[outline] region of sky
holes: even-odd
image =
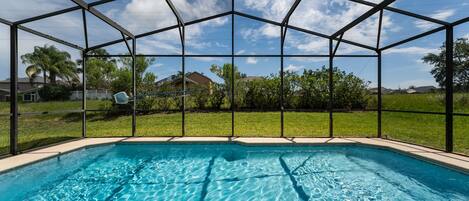
[[[445,38],[445,33],[442,31],[383,52],[383,86],[387,88],[406,88],[410,86],[437,85],[430,73],[432,66],[423,63],[421,58],[428,53],[437,53]],[[372,8],[345,0],[303,0],[290,18],[289,24],[295,26],[330,35]],[[116,0],[116,1],[95,7],[134,34],[138,34],[178,24],[176,19],[164,0]],[[235,16],[235,44],[234,49],[236,55],[280,54],[280,27],[267,24],[239,16]],[[186,54],[231,54],[231,15],[196,24],[186,26]],[[469,0],[398,0],[391,6],[449,22],[468,17]],[[35,22],[25,24],[25,26],[57,37],[84,47],[84,41],[81,11],[76,11]],[[383,17],[383,26],[380,46],[382,47],[432,29],[438,25],[385,10]],[[0,10],[0,18],[14,21],[70,7],[75,5],[67,0],[3,0],[4,5]],[[280,22],[281,22],[295,0],[236,0],[234,10]],[[199,19],[231,10],[231,0],[172,0],[185,22]],[[177,28],[137,40],[137,54],[181,54],[181,44]],[[285,42],[285,54],[328,54],[329,40],[288,29]],[[334,58],[334,66],[371,82],[370,87],[377,86],[377,58]],[[265,76],[278,73],[280,69],[280,58],[272,58],[250,57],[235,58],[235,65],[244,73],[250,76]],[[376,14],[344,33],[345,39],[371,46],[376,46],[379,16]],[[87,15],[90,46],[121,38],[120,33],[90,14]],[[80,55],[79,51],[24,32],[19,31],[19,55],[31,52],[35,46],[52,45],[70,53],[73,59],[79,59]],[[218,82],[222,81],[209,71],[211,65],[221,65],[231,62],[231,58],[214,57],[210,58],[186,58],[186,71],[198,71]],[[305,69],[317,69],[328,65],[328,58],[296,58],[285,58],[284,69],[295,72],[301,72]],[[157,58],[155,64],[147,69],[156,74],[158,81],[181,70],[181,58],[172,58]],[[0,79],[9,78],[9,26],[0,25]],[[336,54],[376,54],[369,50],[341,43]],[[455,38],[469,38],[469,22],[454,28]],[[121,43],[105,48],[112,54],[122,54],[127,52],[125,45]],[[24,77],[25,66],[20,59],[19,76]],[[376,4],[382,0],[373,0]]]

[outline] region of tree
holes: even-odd
[[[224,66],[219,66],[215,64],[212,65],[210,69],[211,72],[215,74],[219,77],[224,80],[225,85],[231,86],[232,70],[232,65],[228,63],[224,64],[222,65]],[[240,73],[237,66],[234,66],[234,71],[235,77],[233,78],[237,79],[246,77],[246,75],[242,73]]]
[[[231,85],[232,87],[231,81],[233,76],[232,75],[232,71],[234,71],[234,79],[236,80],[240,78],[245,78],[246,76],[246,74],[240,73],[237,66],[234,66],[234,69],[232,69],[232,64],[227,63],[222,66],[221,66],[214,64],[211,66],[210,71],[215,74],[219,77],[224,80],[224,87],[225,91],[230,92],[231,92]],[[230,100],[231,98],[231,93],[228,93]]]
[[[453,74],[455,90],[469,90],[469,44],[467,38],[458,38],[454,43],[454,52],[453,57],[454,65]],[[431,73],[434,77],[436,81],[441,87],[445,87],[446,69],[446,47],[444,43],[440,48],[440,52],[438,54],[430,53],[426,55],[422,58],[423,62],[429,64],[433,66]]]
[[[111,87],[111,83],[114,78],[115,73],[117,69],[117,65],[116,60],[108,57],[90,57],[85,61],[87,61],[86,66],[86,78],[87,88],[96,89],[108,89]],[[105,49],[97,49],[88,52],[88,55],[109,55]],[[81,64],[82,60],[78,60],[77,63]]]
[[[146,72],[149,66],[153,65],[155,61],[155,58],[136,57],[136,80],[137,90],[144,93],[152,91],[154,85],[157,77],[153,72]],[[131,82],[132,74],[133,63],[131,57],[122,57],[119,61],[122,65],[122,67],[118,69],[115,74],[115,79],[112,84],[114,92],[123,91],[130,92],[132,88]],[[127,81],[130,77],[130,82]],[[129,83],[120,83],[122,82],[127,82]]]
[[[77,67],[75,62],[71,60],[71,56],[68,52],[59,50],[54,46],[45,45],[42,47],[38,46],[34,47],[34,51],[21,56],[22,62],[27,65],[26,70],[26,74],[31,80],[38,76],[38,75],[42,73],[44,78],[44,84],[47,84],[47,75],[48,73],[51,84],[56,84],[58,78],[70,84],[73,84],[79,82],[78,72]]]

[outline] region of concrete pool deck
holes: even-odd
[[[127,138],[119,137],[113,138],[86,138],[56,145],[36,150],[5,158],[0,160],[0,173],[36,162],[43,160],[86,147],[117,143],[236,143],[244,145],[309,145],[313,146],[318,145],[351,144],[365,145],[393,150],[414,157],[462,171],[469,174],[469,157],[451,153],[447,153],[442,151],[416,145],[400,142],[378,138],[265,138],[243,137],[131,137]]]

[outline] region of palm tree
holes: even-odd
[[[38,75],[42,73],[44,78],[44,84],[47,84],[47,72],[49,75],[49,79],[51,84],[56,84],[58,78],[65,81],[69,83],[73,83],[79,80],[77,67],[75,62],[71,60],[71,56],[68,52],[59,50],[54,46],[45,45],[42,47],[38,46],[34,47],[34,51],[21,56],[22,62],[27,65],[26,70],[26,74],[31,80],[38,76]]]

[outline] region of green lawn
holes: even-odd
[[[383,106],[382,104],[383,109],[395,109],[415,111],[440,112],[445,112],[445,94],[437,93],[432,93],[430,94],[399,94],[383,95],[382,98]],[[453,96],[453,107],[455,113],[469,113],[469,93],[455,93]]]
[[[23,150],[41,146],[60,141],[81,137],[81,113],[72,113],[70,114],[21,115],[19,119],[19,148]],[[445,115],[434,115],[388,112],[383,112],[383,136],[390,138],[424,145],[441,149],[444,149],[445,123]],[[288,137],[327,137],[329,133],[329,114],[318,112],[285,112],[284,121],[284,134]],[[271,137],[280,136],[280,112],[235,112],[235,136],[256,136]],[[204,113],[186,112],[186,136],[231,136],[231,112],[218,112]],[[377,112],[352,112],[350,113],[334,113],[334,136],[349,137],[375,137],[377,130]],[[182,134],[181,112],[175,113],[162,113],[147,115],[138,115],[137,120],[137,136],[178,136]],[[87,136],[92,137],[127,136],[131,135],[131,116],[123,116],[107,117],[101,112],[88,112],[87,127]],[[437,94],[417,95],[387,95],[383,97],[384,107],[390,109],[401,109],[425,111],[444,111],[444,107]],[[455,152],[469,154],[469,117],[454,116],[454,134]],[[20,105],[20,112],[36,112],[80,109],[80,102],[50,102],[48,103],[25,103]],[[8,152],[9,121],[7,116],[0,116],[0,154]],[[469,107],[464,102],[462,97],[467,96],[462,94],[455,94],[455,111],[469,113]],[[97,109],[106,103],[99,101],[88,101],[88,108]],[[0,113],[8,113],[8,104],[0,102]]]

